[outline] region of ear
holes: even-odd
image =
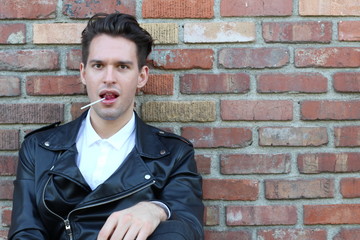
[[[138,82],[137,87],[140,88],[144,87],[146,84],[148,80],[149,74],[149,70],[148,66],[143,66],[140,71],[138,78]]]
[[[86,85],[86,81],[85,78],[86,80],[85,75],[85,66],[82,62],[80,65],[80,77],[83,84]]]

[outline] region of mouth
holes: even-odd
[[[118,97],[119,97],[119,93],[115,91],[103,90],[105,91],[101,91],[99,95],[100,98],[104,98],[106,99],[102,102],[105,103],[110,103],[115,102]]]

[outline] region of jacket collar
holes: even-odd
[[[136,138],[136,143],[135,143],[138,153],[142,156],[149,158],[158,158],[163,157],[169,154],[168,150],[160,140],[159,135],[161,131],[144,123],[135,112]],[[68,123],[58,127],[44,140],[39,143],[42,147],[52,151],[64,151],[76,145],[77,135],[81,126],[82,122],[86,117],[88,111],[85,111],[80,117]]]

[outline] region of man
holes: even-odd
[[[97,102],[79,118],[62,126],[52,125],[29,134],[25,139],[20,150],[17,178],[15,183],[12,222],[8,239],[60,239],[163,240],[198,240],[203,239],[202,219],[203,213],[201,178],[196,170],[193,147],[187,140],[179,136],[159,130],[144,123],[133,110],[136,89],[144,86],[148,79],[149,69],[146,65],[146,59],[151,51],[153,41],[150,35],[140,27],[134,17],[124,14],[98,14],[91,19],[82,35],[82,62],[80,68],[81,80],[86,85],[88,96],[91,102]]]

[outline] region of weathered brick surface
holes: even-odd
[[[280,205],[264,206],[233,206],[235,205],[226,207],[226,221],[227,225],[232,226],[272,225],[292,225],[296,224],[297,220],[297,214],[295,206]]]
[[[18,77],[12,76],[0,76],[0,97],[11,96],[19,96],[20,94],[20,80]]]
[[[299,48],[295,50],[295,67],[324,67],[329,68],[333,67],[335,68],[356,67],[360,67],[360,48],[352,47],[329,47],[325,48]]]
[[[11,212],[12,212],[10,208],[5,206],[4,208],[3,206],[0,212],[2,213],[1,216],[2,221],[1,224],[3,226],[9,227],[11,223]]]
[[[105,13],[120,12],[129,14],[134,15],[136,11],[136,1],[131,0],[113,1],[85,1],[63,0],[63,7],[62,11],[64,15],[68,16],[71,18],[88,18],[96,13],[103,12]]]
[[[309,16],[317,16],[321,15],[326,16],[360,16],[359,8],[360,0],[344,0],[340,1],[336,0],[329,0],[325,1],[319,0],[299,0],[299,11],[300,15]]]
[[[207,226],[214,226],[219,225],[220,221],[219,217],[220,215],[219,206],[214,205],[212,206],[206,206],[204,210],[204,224]]]
[[[67,69],[74,70],[78,70],[80,66],[80,64],[82,60],[81,50],[77,49],[72,49],[67,53],[66,57],[66,61]]]
[[[59,53],[53,50],[9,50],[7,51],[0,51],[0,70],[15,71],[29,71],[34,70],[32,71],[45,70],[59,70]]]
[[[338,35],[338,39],[341,41],[359,41],[360,39],[360,21],[340,21],[338,24],[338,31],[339,31]]]
[[[307,72],[309,73],[268,73],[262,74],[257,76],[257,91],[261,93],[323,93],[327,92],[328,85],[328,81],[326,77],[319,73],[313,73]]]
[[[181,77],[180,88],[181,93],[190,94],[195,94],[224,93],[244,93],[249,91],[250,87],[250,76],[244,73],[226,74],[186,74]]]
[[[142,105],[142,117],[145,121],[158,122],[172,122],[176,121],[183,122],[210,122],[215,120],[215,103],[211,101],[192,101],[190,102],[147,102]]]
[[[57,0],[45,0],[47,1],[39,0],[26,1],[22,0],[14,0],[10,1],[6,0],[0,0],[0,19],[44,19],[55,18],[56,14]]]
[[[259,145],[264,146],[320,146],[328,143],[328,137],[327,133],[326,128],[322,127],[317,128],[315,127],[261,127],[259,130]]]
[[[214,231],[208,230],[210,231],[205,231],[205,239],[208,240],[231,239],[234,240],[251,240],[251,233],[247,231],[238,230],[226,231]]]
[[[250,129],[244,128],[222,128],[200,127],[182,127],[182,135],[193,143],[195,147],[202,148],[210,148],[225,147],[232,148],[245,147],[252,143],[252,133]]]
[[[301,119],[304,120],[356,120],[360,119],[360,101],[302,101],[301,104]]]
[[[15,130],[0,130],[0,150],[17,150],[19,147],[19,131]]]
[[[307,22],[267,22],[263,23],[263,37],[266,42],[284,42],[288,43],[303,42],[312,42],[329,43],[332,38],[332,22],[311,22],[305,21]]]
[[[219,66],[225,68],[256,68],[260,69],[265,68],[277,68],[285,66],[289,61],[289,50],[286,48],[224,48],[219,51]]]
[[[250,180],[242,179],[244,180],[230,179],[205,179],[203,182],[203,198],[209,200],[234,200],[253,201],[258,198],[259,186],[259,182],[256,180]]]
[[[146,94],[163,95],[173,95],[174,89],[174,75],[172,74],[154,74],[150,75],[147,83],[143,88],[139,89],[139,92]]]
[[[14,24],[0,24],[0,33],[1,31],[0,40],[0,44],[24,44],[26,40],[26,25],[21,23],[18,23]]]
[[[326,240],[327,238],[327,234],[326,230],[322,229],[271,229],[269,230],[262,230],[258,231],[257,235],[259,239],[266,240],[280,240],[284,239],[289,240],[304,240],[308,239],[315,240]]]
[[[313,154],[309,153],[299,154],[297,158],[297,162],[300,173],[322,173],[326,172],[335,173],[358,172],[360,171],[360,153],[356,152],[352,153],[347,153],[317,153]]]
[[[29,95],[74,95],[85,94],[85,86],[81,81],[79,75],[69,76],[68,75],[62,76],[46,76],[40,75],[42,76],[31,76],[27,77],[26,90]]]
[[[13,194],[13,182],[10,180],[3,180],[1,181],[0,182],[0,200],[12,200]]]
[[[356,147],[360,146],[360,126],[345,126],[343,127],[335,127],[334,130],[335,142],[335,146],[340,147]]]
[[[17,158],[16,156],[12,156],[0,155],[0,167],[1,165],[0,171],[0,175],[4,176],[15,175],[16,171],[17,163]],[[19,146],[16,140],[18,140],[17,137],[18,139],[17,133],[13,133],[10,137],[14,138],[12,139],[13,143],[11,144],[10,142],[10,145],[15,145],[17,149],[18,145]],[[9,135],[0,132],[0,135],[3,137],[9,137]],[[1,143],[3,140],[0,141]]]
[[[184,26],[184,42],[191,43],[210,43],[233,42],[250,42],[254,41],[256,37],[255,26],[255,22],[238,22],[216,23],[211,22],[209,23],[186,23]]]
[[[360,73],[356,72],[338,72],[333,75],[333,86],[336,91],[341,92],[356,92],[354,93],[360,92]]]
[[[357,240],[360,235],[360,230],[359,228],[351,229],[342,228],[339,232],[333,239],[334,240]]]
[[[278,154],[274,155],[266,154],[225,154],[220,156],[221,172],[223,174],[271,174],[290,173],[290,155],[286,154]]]
[[[304,224],[308,225],[331,224],[360,224],[360,204],[330,204],[328,205],[304,205]]]
[[[155,68],[164,69],[192,69],[196,68],[203,69],[211,69],[213,65],[213,60],[214,51],[210,49],[163,49],[159,50],[155,50],[150,57],[151,61]]]
[[[341,190],[340,190],[343,197],[346,198],[359,198],[360,196],[360,178],[343,178],[340,183]]]
[[[275,0],[271,1],[261,0],[254,0],[250,1],[244,0],[221,0],[221,16],[227,17],[238,16],[287,16],[292,14],[292,0]]]
[[[246,121],[257,120],[263,121],[270,120],[282,120],[280,121],[292,120],[293,116],[293,105],[292,101],[270,101],[272,100],[264,101],[253,101],[231,100],[222,100],[220,105],[221,117],[224,121],[233,120],[248,120]]]
[[[206,175],[211,173],[211,158],[205,155],[196,155],[195,158],[197,166],[197,169],[199,173]]]
[[[177,44],[178,42],[179,35],[178,30],[178,24],[174,23],[142,23],[141,26],[142,27],[149,32],[155,41],[155,44]]]
[[[215,3],[211,0],[199,0],[195,1],[191,0],[143,0],[142,9],[142,16],[145,18],[212,18],[214,14],[213,7]]]
[[[87,24],[69,23],[52,23],[50,24],[33,24],[33,43],[36,44],[79,44],[81,41],[81,33]],[[66,32],[68,34],[63,34]]]
[[[316,198],[329,198],[334,197],[334,179],[311,179],[309,180],[265,180],[265,195],[267,199],[298,199],[303,198],[307,199]]]

